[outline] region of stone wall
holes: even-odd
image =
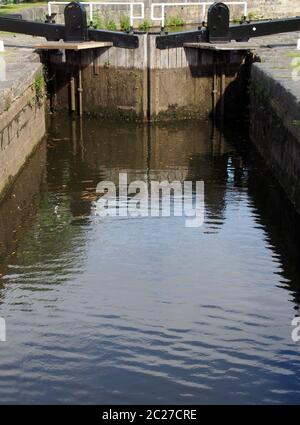
[[[272,18],[290,16],[295,16],[300,14],[300,0],[248,0],[248,11],[252,19]],[[180,7],[166,7],[166,17],[178,17],[183,19],[186,24],[199,23],[206,18],[208,6],[205,9],[205,13],[203,13],[203,6],[185,6]],[[126,6],[103,6],[97,10],[99,10],[102,21],[113,19],[117,22],[119,21],[121,16],[128,15],[129,8]],[[232,18],[240,18],[244,13],[244,5],[229,5]],[[144,0],[145,8],[145,18],[150,21],[151,17],[151,3],[158,3],[151,0]],[[63,6],[55,6],[55,10],[59,12],[57,19],[61,23],[63,19],[62,13],[63,11]],[[161,26],[158,21],[152,21],[153,26]],[[155,16],[160,15],[160,8],[156,8]],[[135,7],[135,15],[139,15],[139,8]],[[174,0],[164,0],[165,3],[174,3]],[[135,26],[138,26],[142,22],[137,20]],[[137,2],[140,0],[132,0]]]
[[[300,212],[300,87],[298,81],[294,81],[291,77],[291,68],[287,65],[277,56],[277,66],[267,62],[259,64],[254,64],[252,68],[251,81],[250,124],[250,134],[252,140],[286,193],[298,212]],[[281,51],[280,55],[283,59],[284,55]],[[274,52],[274,61],[276,56]]]
[[[248,0],[248,11],[252,19],[273,18],[300,15],[300,0]],[[203,15],[203,6],[187,7],[166,7],[166,17],[178,17],[183,19],[186,24],[199,23],[206,18],[207,6]],[[129,15],[129,6],[102,6],[101,8],[93,7],[98,11],[96,20],[100,20],[103,23],[111,19],[119,23],[121,17]],[[43,7],[32,7],[18,12],[24,19],[44,21],[47,10],[47,6]],[[240,18],[244,13],[244,5],[230,5],[231,18]],[[58,13],[56,20],[59,23],[64,23],[63,15],[64,5],[53,6],[53,11]],[[151,15],[150,11],[152,0],[142,0],[145,5],[145,18],[150,22]],[[134,11],[134,15],[138,15],[140,10],[137,6]],[[142,20],[135,20],[135,27],[138,27]],[[153,26],[160,26],[160,22],[152,21]],[[160,13],[160,9],[156,8],[156,17]],[[175,0],[163,0],[167,3],[171,3]],[[89,10],[87,6],[87,12],[89,15]],[[137,2],[140,0],[132,0]]]
[[[0,195],[8,187],[20,170],[33,150],[45,133],[45,121],[44,98],[40,96],[40,89],[36,84],[36,77],[40,80],[40,76],[42,72],[42,65],[39,63],[15,63],[12,58],[9,63],[9,56],[8,60],[7,74],[9,78],[5,81],[0,82]]]
[[[272,18],[288,16],[295,16],[300,14],[300,0],[247,0],[248,12],[252,17],[253,19]],[[170,8],[172,7],[166,9],[168,15],[175,16],[180,16],[187,22],[195,22],[195,16],[198,23],[203,16],[202,11],[202,7],[182,7]],[[238,18],[243,15],[244,5],[229,5],[232,17]],[[146,8],[150,9],[151,0],[145,0]],[[172,3],[175,0],[164,0],[164,2]]]
[[[39,6],[37,6],[22,10],[20,12],[16,12],[19,14],[20,13],[23,19],[30,20],[38,21],[40,22],[44,22],[47,11],[47,7]]]
[[[272,18],[290,16],[296,16],[300,14],[300,0],[248,0],[248,4],[249,10],[253,15],[259,18]]]

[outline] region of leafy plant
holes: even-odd
[[[126,15],[122,15],[120,19],[120,29],[123,31],[129,32],[130,30],[130,17]]]
[[[41,101],[41,100],[45,95],[45,84],[44,77],[42,73],[41,73],[36,76],[34,81],[34,85],[36,96],[37,101]]]
[[[234,15],[231,19],[232,24],[233,23],[238,24],[241,22],[241,18],[239,18],[235,16]]]
[[[105,28],[105,25],[102,17],[100,13],[98,13],[94,15],[93,24],[93,26],[97,29]]]
[[[185,25],[185,21],[181,18],[177,16],[170,16],[172,17],[167,17],[165,22],[165,26],[168,27],[174,27],[181,26]]]
[[[247,20],[252,21],[258,20],[259,18],[257,13],[253,12],[249,12],[247,18]]]
[[[105,22],[105,27],[106,29],[111,31],[115,31],[117,30],[117,26],[115,21],[112,19],[110,19]]]
[[[151,25],[150,21],[149,21],[146,19],[144,19],[142,23],[139,26],[139,30],[142,31],[146,31],[150,29]]]

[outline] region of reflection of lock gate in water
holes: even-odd
[[[4,318],[0,317],[0,342],[5,342],[6,340],[6,323]]]

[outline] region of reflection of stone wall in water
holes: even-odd
[[[6,256],[11,254],[17,250],[18,244],[18,240],[22,239],[21,237],[30,227],[37,211],[41,187],[45,179],[46,163],[46,140],[38,146],[35,152],[14,183],[10,191],[0,205],[0,273],[2,270],[2,264]]]

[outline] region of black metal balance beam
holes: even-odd
[[[92,29],[88,29],[88,41],[95,41],[112,42],[115,47],[130,49],[134,49],[139,47],[139,38],[135,35],[117,31],[100,30]]]
[[[65,16],[65,25],[61,25],[47,22],[43,23],[19,19],[0,17],[0,31],[12,32],[36,36],[44,37],[49,41],[56,41],[63,40],[67,42],[99,41],[102,42],[112,42],[115,47],[134,49],[139,46],[139,38],[135,35],[116,31],[100,30],[92,29],[87,27],[87,20],[85,7],[78,3],[72,2],[66,6],[64,14]]]
[[[48,41],[58,41],[65,38],[65,26],[56,24],[44,23],[33,21],[2,17],[0,17],[0,31],[18,33],[35,36],[45,37]]]
[[[220,2],[216,2],[208,9],[207,26],[203,26],[200,30],[183,32],[166,35],[161,35],[156,38],[156,47],[160,49],[181,47],[186,43],[227,43],[232,40],[241,41],[247,41],[251,38],[288,32],[300,31],[300,17],[275,20],[262,21],[250,23],[244,23],[240,25],[229,25],[229,10],[227,6]]]
[[[229,27],[229,36],[230,40],[235,40],[248,39],[256,37],[271,35],[281,33],[300,31],[300,17],[294,17],[296,18],[291,18],[276,20],[254,22],[240,25],[232,26]]]
[[[196,31],[191,30],[191,31],[180,32],[158,36],[156,38],[156,47],[159,49],[175,48],[182,47],[186,43],[208,42],[207,34],[206,30],[194,30]]]

